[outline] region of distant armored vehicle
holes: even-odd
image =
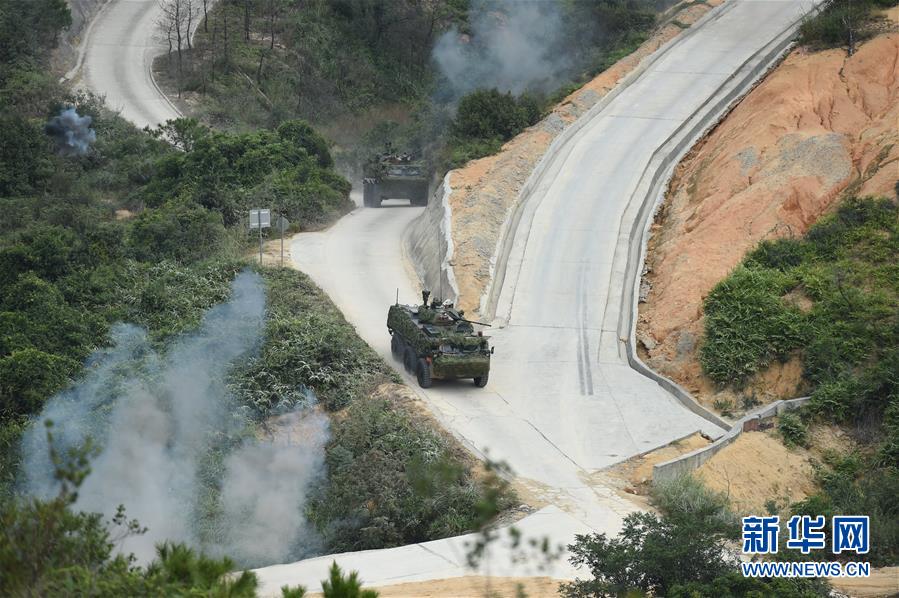
[[[454,309],[450,302],[433,301],[428,305],[429,291],[422,291],[423,303],[417,307],[397,304],[390,306],[387,319],[387,327],[392,336],[391,343],[392,354],[397,360],[402,360],[407,371],[415,375],[421,388],[430,388],[433,379],[473,378],[475,386],[484,387],[488,380],[492,350],[482,333],[474,331],[473,324],[481,324],[463,318],[464,312]]]
[[[429,171],[426,162],[407,153],[396,153],[389,144],[384,153],[369,161],[363,168],[363,204],[367,207],[379,207],[384,199],[409,199],[412,206],[424,206],[428,203]]]

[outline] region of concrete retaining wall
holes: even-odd
[[[672,479],[696,469],[725,447],[735,441],[737,437],[745,431],[752,431],[760,429],[763,424],[784,412],[796,408],[809,401],[809,396],[788,400],[782,400],[762,407],[741,418],[726,434],[708,446],[696,450],[669,461],[654,465],[653,470],[653,482],[664,481]]]
[[[717,93],[719,99],[695,114],[664,143],[654,153],[634,194],[633,199],[621,221],[625,221],[637,210],[627,241],[627,261],[618,330],[619,338],[625,339],[624,348],[628,362],[632,368],[661,385],[686,407],[698,415],[725,429],[731,428],[725,421],[695,401],[688,391],[673,381],[659,374],[644,364],[636,353],[636,323],[639,283],[643,270],[652,217],[664,199],[668,183],[677,164],[704,134],[719,123],[732,108],[763,76],[766,72],[775,66],[791,47],[800,18],[760,52],[745,62]]]
[[[651,66],[671,49],[690,37],[708,21],[718,18],[725,12],[733,8],[733,2],[726,2],[705,14],[688,29],[663,45],[644,59],[591,108],[563,130],[552,142],[526,181],[504,222],[491,265],[491,279],[480,301],[480,313],[482,318],[489,321],[497,317],[507,319],[508,314],[497,314],[499,299],[505,282],[508,259],[520,224],[524,216],[526,226],[530,227],[530,219],[539,202],[534,200],[534,193],[544,175],[565,158],[569,152],[562,151],[572,138],[623,91],[641,76]]]
[[[435,297],[454,300],[458,299],[458,289],[451,264],[454,249],[451,234],[451,209],[447,201],[452,191],[450,184],[451,171],[445,177],[435,191],[422,215],[415,219],[406,229],[403,240],[403,249],[415,269],[418,278],[424,288],[431,290]]]

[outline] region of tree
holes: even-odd
[[[478,90],[467,95],[460,100],[453,126],[454,132],[462,138],[489,140],[495,138],[507,140],[538,120],[540,115],[540,111],[534,100],[527,95],[517,99],[510,93],[503,94],[496,89]]]
[[[348,576],[344,576],[340,568],[334,560],[329,571],[329,579],[322,582],[322,589],[324,598],[377,598],[378,594],[375,590],[363,590],[356,571],[351,572]]]
[[[161,31],[168,43],[168,54],[170,60],[173,48],[177,54],[178,92],[179,98],[182,87],[183,77],[183,49],[191,50],[191,37],[193,21],[198,16],[198,9],[193,0],[158,0],[162,15],[157,23],[157,28]]]
[[[826,583],[810,580],[745,580],[737,567],[739,557],[728,542],[737,532],[736,518],[728,509],[726,496],[708,491],[693,477],[686,476],[654,488],[653,498],[664,514],[640,512],[627,515],[621,534],[611,539],[605,534],[578,535],[569,549],[572,553],[571,562],[576,565],[587,565],[593,579],[579,579],[561,586],[561,594],[567,598],[592,598],[619,596],[630,594],[692,598],[696,596],[788,596],[792,598],[828,596]]]
[[[121,505],[109,522],[104,522],[100,514],[79,512],[73,509],[80,486],[90,471],[89,461],[96,453],[90,442],[80,448],[61,453],[54,447],[52,423],[48,423],[47,439],[59,489],[57,496],[49,500],[13,498],[0,506],[0,596],[78,595],[103,596],[215,596],[235,598],[249,598],[256,595],[258,580],[251,571],[228,575],[234,568],[230,559],[211,559],[182,545],[165,543],[157,548],[157,558],[145,568],[135,566],[133,555],[113,555],[116,544],[127,537],[147,532],[136,520],[128,520]]]

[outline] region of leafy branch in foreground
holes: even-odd
[[[783,596],[793,598],[808,598],[829,595],[826,584],[816,580],[776,580],[743,578],[738,568],[738,556],[731,542],[738,530],[735,516],[728,510],[726,497],[708,490],[692,477],[687,476],[658,486],[654,492],[654,499],[663,512],[659,514],[643,512],[633,513],[625,517],[623,529],[617,537],[611,538],[606,534],[578,535],[568,549],[572,552],[571,563],[589,568],[593,579],[578,579],[560,586],[560,593],[567,598],[607,597],[627,595],[690,598],[697,596]]]

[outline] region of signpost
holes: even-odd
[[[251,209],[249,216],[249,230],[258,229],[259,233],[259,263],[262,264],[263,248],[262,228],[271,228],[271,209]],[[283,262],[283,238],[282,240],[282,264]]]
[[[282,214],[278,214],[277,227],[280,232],[280,264],[283,268],[284,256],[284,233],[290,225],[289,221]]]

